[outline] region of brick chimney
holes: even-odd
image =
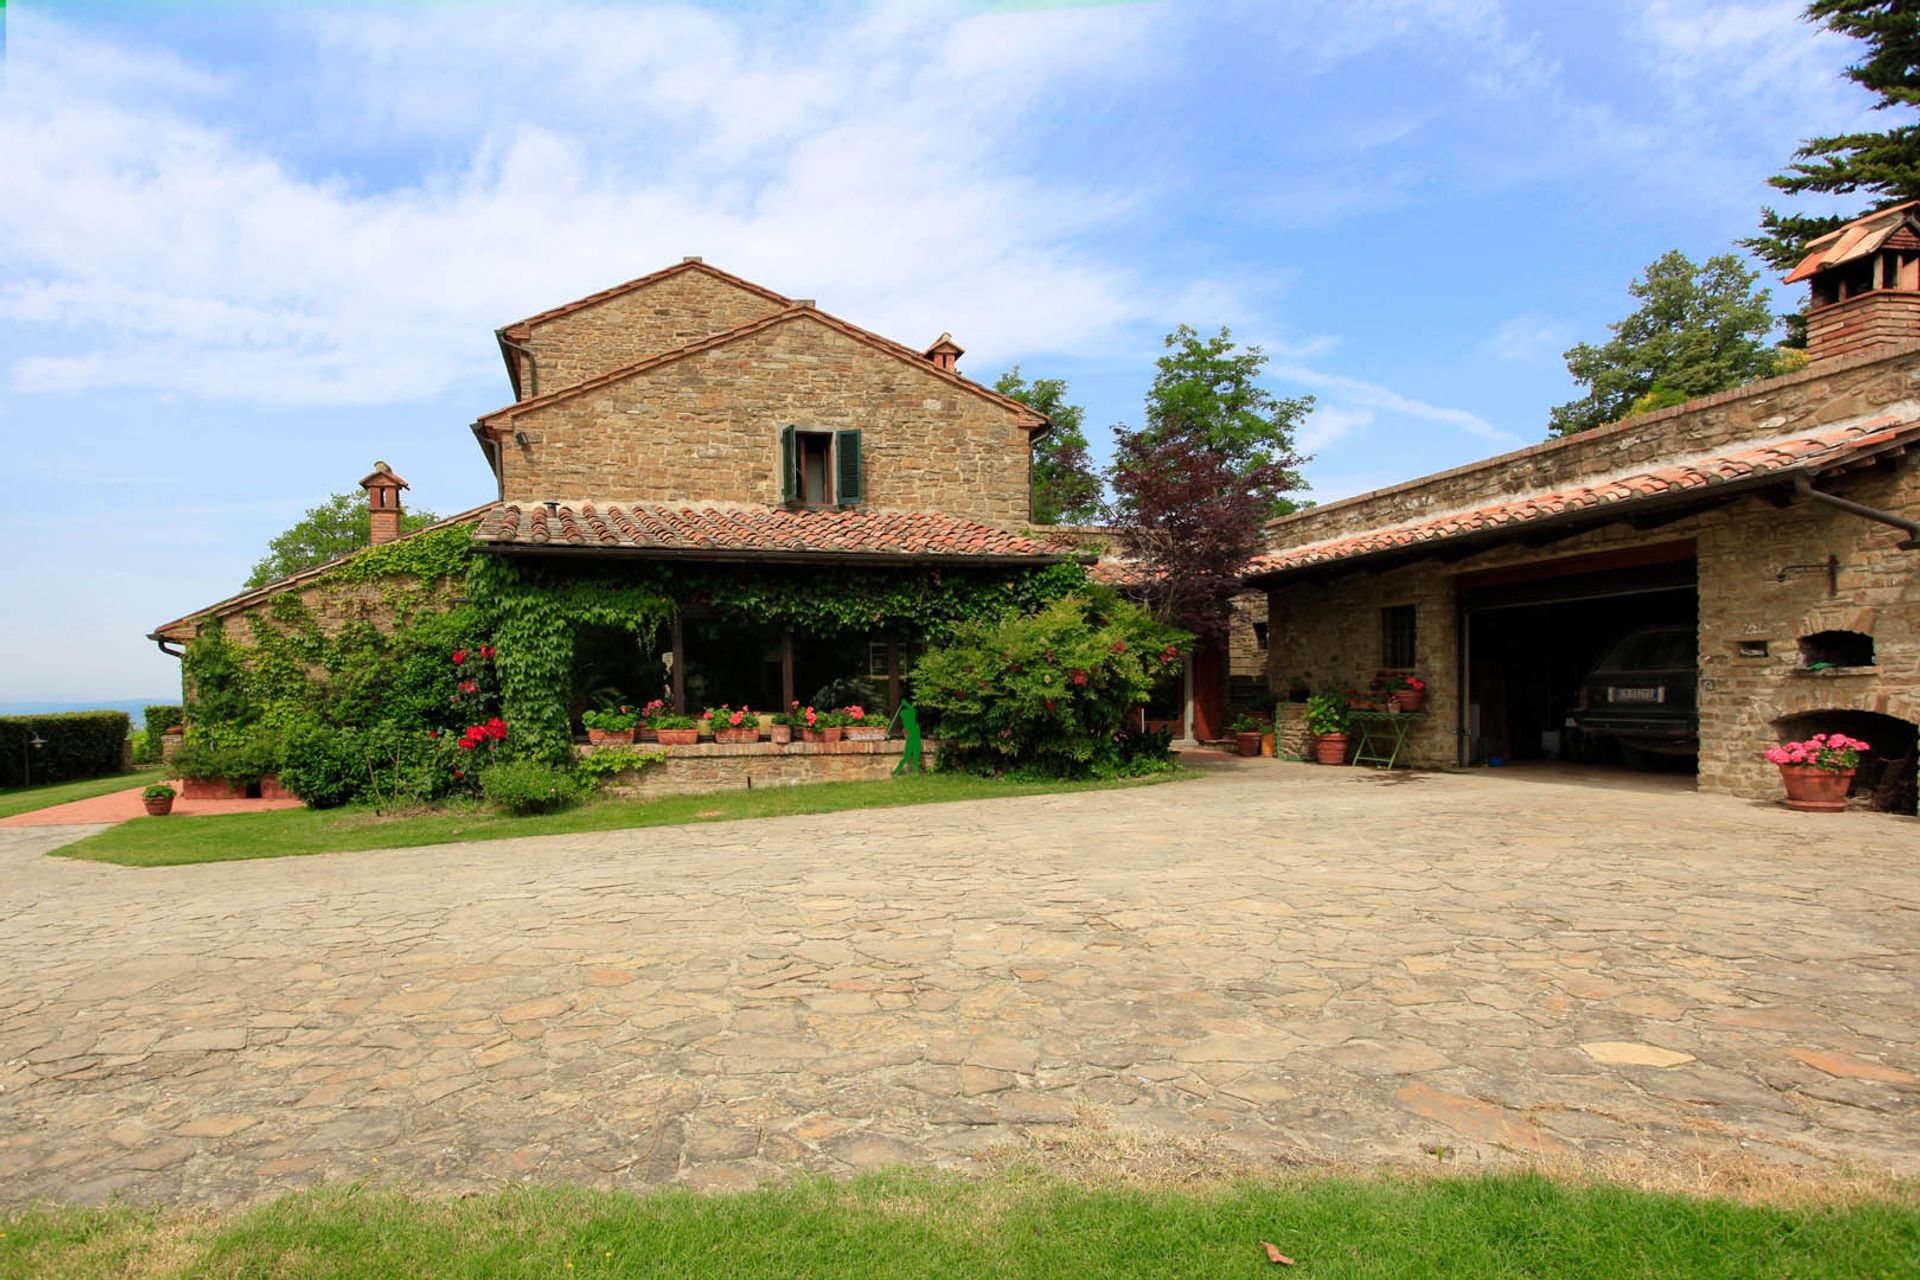
[[[378,461],[373,471],[359,483],[367,491],[371,530],[371,544],[377,546],[394,541],[400,537],[403,513],[399,491],[409,487],[405,481],[394,473],[386,462]]]
[[[1810,280],[1811,294],[1806,314],[1808,355],[1810,363],[1874,348],[1920,341],[1920,200],[1871,213],[1810,242],[1806,257],[1784,280],[1789,284]]]
[[[944,333],[922,354],[938,368],[950,372],[956,371],[957,359],[964,354],[964,350],[953,341],[950,333]]]

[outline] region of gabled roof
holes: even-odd
[[[1527,534],[1546,524],[1599,524],[1668,507],[1683,507],[1736,497],[1741,491],[1777,485],[1799,473],[1825,471],[1853,464],[1920,442],[1920,418],[1889,415],[1801,432],[1771,441],[1744,443],[1713,454],[1622,473],[1553,492],[1540,493],[1405,524],[1383,527],[1266,553],[1249,564],[1245,575],[1251,580],[1271,579],[1317,568],[1373,560],[1383,556],[1437,554],[1451,546],[1469,546]]]
[[[645,357],[631,364],[535,398],[517,402],[481,416],[479,422],[488,426],[506,422],[520,414],[561,402],[685,358],[721,347],[773,327],[801,319],[813,320],[946,382],[1016,413],[1030,432],[1048,428],[1049,420],[1030,406],[981,385],[954,371],[942,369],[910,348],[820,310],[807,303],[794,303],[779,311],[664,353]]]
[[[686,258],[680,263],[547,310],[501,328],[497,332],[511,338],[522,339],[528,336],[533,327],[640,289],[677,275],[692,272],[701,273],[757,295],[784,308],[793,305],[793,299],[710,265],[698,258]]]
[[[584,500],[558,503],[499,503],[486,510],[473,537],[483,551],[630,554],[699,559],[930,561],[991,563],[1011,560],[1038,564],[1091,557],[995,527],[939,513],[793,509],[741,504],[644,503]]]
[[[1920,201],[1909,201],[1858,218],[1810,242],[1806,256],[1784,279],[1784,283],[1795,283],[1819,272],[1873,254],[1905,226],[1920,228]]]
[[[287,589],[303,586],[325,575],[354,557],[373,548],[362,547],[320,565],[303,570],[256,588],[251,588],[154,628],[147,638],[156,640],[192,638],[188,635],[172,634],[210,616],[229,614],[247,608]],[[484,504],[403,534],[393,541],[397,542],[462,523],[473,523],[488,510],[490,504]]]

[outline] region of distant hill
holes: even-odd
[[[130,715],[133,729],[144,728],[144,708],[149,705],[178,705],[178,693],[171,697],[161,696],[132,700],[104,700],[88,702],[64,702],[46,701],[0,702],[0,715],[32,715],[64,712],[98,710],[125,711]]]

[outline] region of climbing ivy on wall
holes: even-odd
[[[260,727],[284,733],[317,720],[351,728],[383,723],[422,728],[452,726],[460,719],[457,682],[446,656],[457,647],[491,646],[511,755],[558,761],[572,742],[567,703],[573,676],[575,635],[584,627],[624,629],[639,647],[656,643],[681,607],[693,607],[733,621],[790,628],[799,634],[828,636],[888,632],[939,642],[962,622],[1032,611],[1087,586],[1087,570],[1077,563],[1029,568],[892,570],[781,566],[759,568],[665,564],[561,566],[472,553],[469,529],[462,524],[361,551],[297,591],[286,591],[246,618],[244,638],[212,623],[186,650],[191,719],[198,727]],[[316,592],[323,603],[357,598],[362,616],[327,628],[301,596]]]

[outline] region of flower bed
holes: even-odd
[[[780,744],[764,740],[753,743],[731,744],[708,742],[668,748],[664,760],[640,772],[615,776],[604,786],[605,793],[639,798],[826,782],[870,780],[888,777],[900,763],[904,748],[903,741],[809,743],[799,742]],[[927,741],[925,763],[931,769],[938,743]],[[576,754],[585,755],[596,750],[590,746],[576,746]]]

